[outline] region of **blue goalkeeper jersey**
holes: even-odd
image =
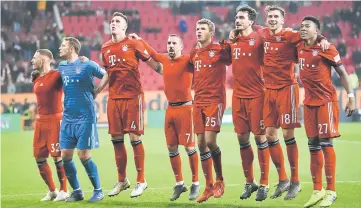
[[[94,88],[94,76],[101,79],[105,73],[98,64],[92,61],[82,62],[78,59],[72,63],[65,61],[60,62],[58,69],[61,75],[63,85],[64,93],[64,103],[63,122],[74,123],[72,124],[91,123],[96,123],[96,114],[94,104],[94,98],[93,94]]]

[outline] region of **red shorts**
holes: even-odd
[[[194,130],[196,134],[203,134],[206,132],[204,131],[209,131],[220,132],[220,130],[222,122],[222,118],[224,113],[225,103],[221,103],[219,104],[213,104],[206,106],[195,106],[194,109],[193,118],[194,126]]]
[[[166,111],[165,122],[165,126],[164,128],[166,137],[167,145],[183,145],[187,147],[195,147],[195,141],[193,125],[193,105],[187,105],[185,106],[168,106]]]
[[[59,144],[60,123],[61,123],[62,114],[43,115],[39,115],[35,123],[35,128],[33,140],[33,153],[34,157],[38,158],[39,157],[43,157],[47,158],[49,156],[49,152],[52,157],[60,157],[61,155]]]
[[[127,99],[108,99],[107,112],[108,121],[109,125],[109,129],[108,133],[112,135],[123,135],[127,133],[133,133],[137,135],[141,135],[144,134],[144,95],[142,94],[135,98]]]
[[[262,111],[264,103],[264,96],[252,99],[238,98],[234,96],[232,98],[232,116],[234,125],[235,133],[240,134],[246,133],[251,131],[254,135],[265,135],[265,128],[263,118],[263,111]]]
[[[264,118],[264,122],[266,127],[273,127],[287,129],[299,128],[301,125],[298,119],[299,95],[299,89],[298,84],[294,84],[280,89],[266,89],[263,112]]]
[[[338,131],[339,117],[339,106],[338,102],[330,102],[320,106],[314,106],[304,105],[304,122],[307,138],[313,138],[317,137],[323,139],[339,137],[340,135]]]

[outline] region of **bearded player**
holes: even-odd
[[[264,127],[263,114],[259,109],[263,109],[265,89],[263,75],[263,57],[264,51],[263,44],[263,40],[260,34],[252,29],[258,13],[252,8],[248,6],[239,6],[237,10],[235,21],[236,30],[232,32],[239,34],[227,44],[230,49],[229,52],[232,56],[233,93],[232,102],[232,115],[235,131],[237,135],[240,147],[240,153],[242,161],[243,172],[246,178],[246,183],[244,187],[244,191],[240,197],[242,199],[246,199],[250,197],[252,193],[258,190],[256,197],[256,201],[261,201],[266,199],[268,186],[269,161],[270,155]],[[253,166],[254,155],[250,141],[250,132],[254,133],[258,151],[258,158],[261,172],[260,185],[259,187],[254,179]]]
[[[192,184],[190,188],[189,200],[195,200],[197,197],[199,192],[198,167],[198,155],[195,148],[195,142],[193,124],[193,99],[191,93],[191,88],[193,76],[193,67],[189,62],[189,55],[182,55],[183,43],[182,39],[177,34],[172,34],[168,36],[167,45],[167,54],[158,54],[149,44],[144,41],[143,42],[147,50],[154,59],[163,65],[163,69],[162,71],[164,83],[164,91],[168,101],[168,106],[166,111],[164,127],[171,165],[176,179],[176,184],[173,189],[173,193],[170,199],[172,201],[176,200],[183,192],[187,191],[187,187],[183,181],[181,158],[178,151],[178,146],[183,145],[189,157],[190,168],[192,173]],[[135,39],[140,39],[137,35],[131,34]]]
[[[34,85],[33,89],[37,100],[37,114],[33,142],[33,146],[34,156],[37,162],[40,174],[47,185],[49,189],[49,191],[45,197],[40,201],[48,201],[52,200],[57,201],[65,201],[68,197],[66,179],[63,162],[61,158],[61,154],[59,146],[59,137],[60,125],[63,110],[62,101],[63,90],[61,77],[59,71],[52,70],[50,64],[53,59],[53,55],[51,51],[46,49],[38,49],[31,60],[32,65],[35,70],[32,74]],[[47,162],[49,154],[53,157],[55,164],[60,184],[60,192],[57,191],[56,186],[52,177],[52,172],[50,167]]]

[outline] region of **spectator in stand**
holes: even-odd
[[[90,37],[86,36],[84,39],[84,41],[81,41],[81,48],[80,53],[81,55],[86,57],[90,57],[90,49],[91,51],[90,44]]]
[[[19,113],[19,109],[16,104],[14,99],[12,99],[10,104],[9,105],[9,113],[14,113],[12,114]]]
[[[218,23],[217,15],[212,12],[207,5],[201,12],[201,18],[209,19],[210,20],[215,23]]]
[[[48,48],[48,43],[49,39],[48,41],[48,36],[46,35],[44,35],[40,41],[40,48]]]
[[[1,56],[0,54],[1,58],[1,61],[5,60],[4,59],[5,52],[6,48],[6,43],[4,39],[3,35],[1,35],[1,45],[0,43],[1,51]]]
[[[103,22],[103,27],[104,31],[103,31],[105,35],[110,35],[110,26],[107,19],[106,18]]]
[[[59,48],[57,44],[56,43],[55,37],[52,35],[49,36],[48,44],[48,48],[54,55],[56,58],[55,54],[58,54],[59,49],[57,48]]]
[[[141,29],[141,20],[138,12],[136,12],[133,16],[132,21],[132,25],[134,29],[134,32],[138,34],[140,33]]]
[[[182,16],[179,22],[178,26],[181,33],[182,39],[183,37],[183,35],[188,32],[188,25],[184,16]]]
[[[297,2],[291,1],[289,4],[288,9],[289,7],[289,12],[293,14],[296,14],[298,11],[298,6]]]
[[[360,65],[361,63],[361,49],[359,45],[355,51],[354,49],[352,56],[352,60],[354,65]]]
[[[347,47],[344,39],[342,39],[339,44],[338,43],[337,50],[338,50],[341,57],[345,57],[347,53]]]
[[[331,23],[327,25],[329,33],[329,37],[330,39],[334,38],[338,38],[341,37],[341,31],[337,24],[334,22]]]
[[[224,20],[224,17],[221,17],[221,21],[219,21],[224,23],[222,24],[217,27],[218,29],[217,39],[219,40],[223,40],[228,39],[228,35],[232,29],[231,23],[230,25],[229,22]]]
[[[91,49],[94,50],[100,50],[101,48],[102,43],[103,45],[103,39],[98,31],[95,31],[94,34],[95,34],[94,37],[93,44],[92,42]]]

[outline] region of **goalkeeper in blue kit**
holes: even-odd
[[[74,149],[77,148],[79,157],[85,169],[94,188],[93,196],[89,200],[89,202],[96,202],[102,200],[104,197],[100,184],[97,166],[91,157],[91,149],[99,147],[98,135],[96,125],[96,114],[94,106],[94,98],[93,94],[94,88],[94,77],[101,79],[104,73],[98,64],[92,61],[88,61],[82,62],[79,58],[79,53],[81,46],[78,39],[71,37],[66,37],[59,48],[60,57],[65,60],[60,63],[58,69],[61,75],[64,92],[64,107],[63,118],[60,130],[60,145],[65,172],[73,191],[71,195],[65,202],[79,201],[84,199],[84,195],[79,183],[77,176],[77,171],[73,159]]]

